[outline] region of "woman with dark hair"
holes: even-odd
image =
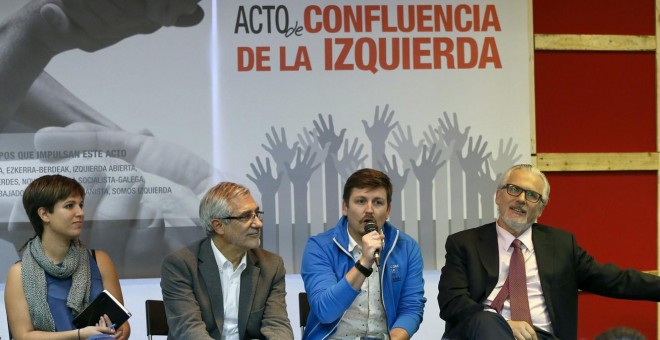
[[[107,316],[100,319],[96,325],[77,329],[73,324],[73,319],[105,288],[123,304],[123,299],[116,270],[110,258],[105,252],[98,250],[92,252],[83,246],[79,240],[83,227],[84,216],[83,205],[85,194],[84,188],[75,180],[61,175],[46,175],[36,179],[27,187],[23,195],[23,205],[36,234],[22,249],[23,253],[21,260],[12,266],[8,273],[5,289],[5,305],[10,329],[14,339],[97,339],[108,338],[127,339],[131,333],[128,321],[115,330]]]

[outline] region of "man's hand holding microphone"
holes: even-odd
[[[364,221],[364,228],[365,234],[362,239],[363,245],[363,258],[365,254],[373,254],[373,259],[376,265],[380,267],[380,251],[382,250],[384,243],[384,235],[380,232],[380,228],[374,220],[368,219]],[[365,244],[367,244],[376,249],[372,253],[369,249]]]
[[[377,224],[374,218],[367,216],[362,222],[364,233],[361,238],[362,244],[362,256],[356,262],[354,270],[350,271],[347,277],[348,281],[356,290],[361,288],[361,286],[365,279],[373,274],[373,263],[380,267],[380,252],[383,248],[384,242],[384,235],[380,232],[380,228]]]

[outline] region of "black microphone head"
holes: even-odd
[[[373,231],[378,231],[379,229],[378,225],[373,221],[371,220],[367,220],[364,225],[364,229],[365,233],[369,233]]]

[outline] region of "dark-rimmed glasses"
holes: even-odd
[[[511,184],[507,184],[499,189],[506,189],[507,193],[512,196],[516,197],[520,196],[520,194],[524,192],[525,196],[525,200],[526,200],[532,203],[536,203],[540,201],[543,202],[541,194],[532,190],[522,188],[516,185]]]
[[[239,216],[232,216],[222,217],[218,219],[224,219],[237,220],[244,223],[247,222],[252,222],[256,216],[260,219],[259,220],[263,221],[263,217],[264,211],[258,210],[254,211],[247,212]]]

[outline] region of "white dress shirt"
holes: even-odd
[[[214,242],[210,242],[212,246],[213,253],[217,263],[220,275],[221,285],[223,295],[224,317],[222,336],[222,340],[239,340],[238,321],[238,317],[241,274],[246,267],[246,254],[244,254],[238,267],[234,271],[233,265],[222,253],[216,246]]]

